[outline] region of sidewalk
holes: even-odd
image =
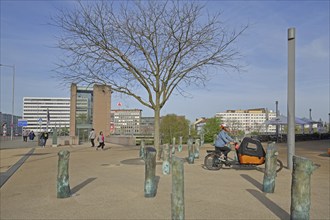
[[[16,137],[12,140],[9,139],[9,138],[5,140],[1,139],[0,142],[0,149],[5,149],[22,148],[29,148],[34,147],[38,145],[37,140],[37,138],[36,138],[33,140],[29,140],[29,138],[27,142],[25,142],[23,141],[21,137]]]
[[[144,163],[139,157],[139,147],[129,147],[106,144],[105,151],[97,150],[87,144],[78,146],[48,147],[44,149],[37,147],[34,152],[7,182],[0,188],[0,219],[171,219],[171,175],[162,175],[161,162],[157,162],[156,175],[159,179],[156,196],[152,198],[144,198]],[[276,180],[275,193],[262,193],[263,173],[257,170],[244,170],[224,169],[217,171],[209,171],[202,168],[206,149],[210,149],[211,145],[205,145],[201,150],[200,158],[195,160],[194,164],[184,163],[185,199],[185,219],[290,219],[291,189],[291,172],[285,168],[279,172]],[[296,154],[308,158],[322,166],[311,175],[312,189],[310,219],[329,219],[330,214],[329,177],[329,168],[330,158],[325,154],[329,145],[329,140],[296,143]],[[69,173],[70,177],[70,186],[73,196],[66,199],[57,199],[56,188],[58,153],[62,148],[70,151]],[[23,149],[1,149],[1,172],[5,172],[21,156],[32,148]],[[278,144],[279,157],[286,167],[286,144]],[[180,153],[176,152],[175,156],[185,158],[188,154],[184,145],[184,151]]]

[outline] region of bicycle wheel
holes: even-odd
[[[221,169],[223,164],[220,162],[215,154],[210,154],[206,155],[206,156],[204,160],[204,166],[209,170],[217,170]]]
[[[283,166],[283,164],[281,160],[277,159],[277,163],[276,172],[278,172],[282,170]]]

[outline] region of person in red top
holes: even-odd
[[[97,151],[99,147],[101,147],[103,151],[105,145],[104,142],[104,136],[102,131],[100,131],[98,138],[99,145],[98,145],[96,149]]]

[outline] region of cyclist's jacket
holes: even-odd
[[[223,147],[230,142],[231,142],[235,141],[228,135],[226,131],[222,130],[221,130],[217,136],[217,138],[215,142],[215,147],[221,147],[219,148]]]

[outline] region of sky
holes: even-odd
[[[296,35],[295,46],[295,116],[309,118],[310,110],[313,120],[329,121],[330,106],[329,101],[330,86],[329,67],[329,19],[329,0],[322,1],[314,0],[312,1],[198,1],[205,6],[205,12],[212,13],[222,12],[220,17],[226,26],[237,30],[248,24],[249,28],[240,36],[235,46],[240,52],[242,56],[240,61],[244,66],[243,71],[239,72],[219,69],[211,80],[206,83],[206,87],[193,87],[189,88],[190,97],[183,97],[174,93],[161,111],[162,116],[169,114],[184,115],[192,122],[201,117],[214,117],[217,112],[223,112],[230,109],[241,109],[264,108],[275,111],[277,100],[280,114],[287,115],[288,41],[288,28],[295,28]],[[54,70],[61,54],[60,50],[56,48],[57,41],[56,37],[61,33],[56,27],[49,25],[52,16],[56,15],[59,8],[72,8],[76,2],[63,0],[59,1],[0,0],[1,19],[0,34],[0,64],[9,66],[1,66],[0,85],[0,112],[12,114],[12,98],[13,66],[15,66],[14,105],[14,115],[22,115],[23,97],[70,97],[70,87],[62,84],[59,80],[54,78]],[[153,116],[153,112],[131,98],[113,92],[111,105],[111,109],[142,109],[142,116]],[[122,103],[121,107],[116,106],[118,102]]]

